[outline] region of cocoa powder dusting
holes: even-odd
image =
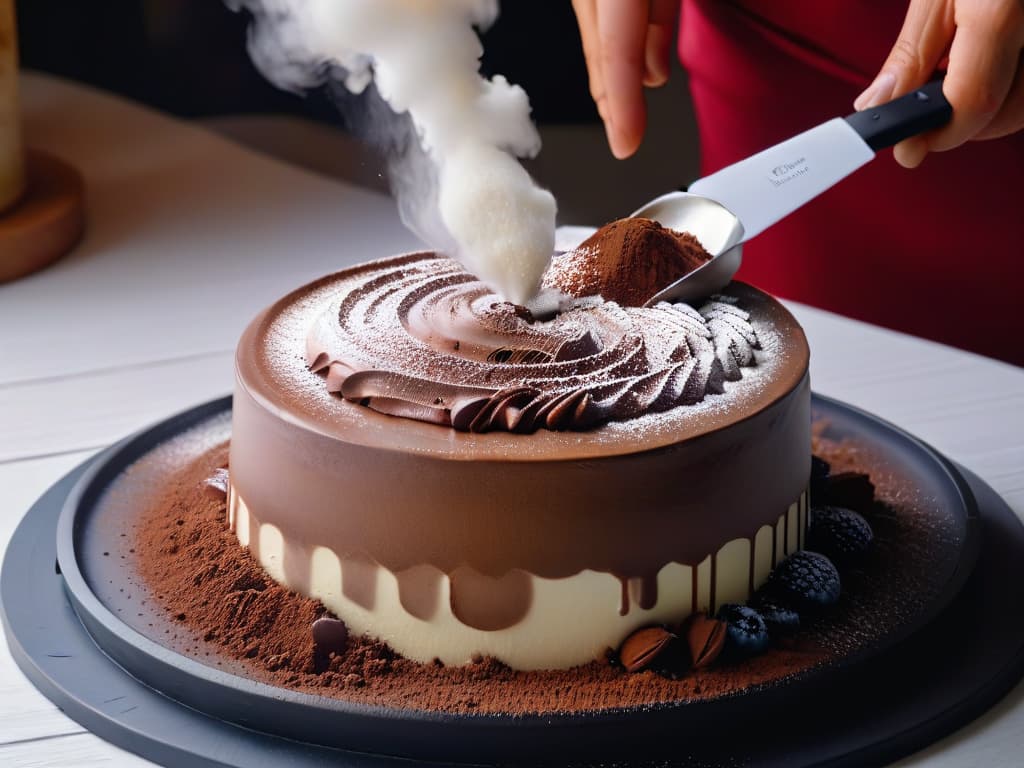
[[[497,713],[514,714],[595,711],[612,708],[640,707],[662,702],[711,699],[774,682],[807,671],[857,647],[870,632],[862,626],[876,614],[879,604],[899,604],[898,595],[919,588],[912,571],[897,572],[905,554],[899,543],[918,535],[914,515],[903,516],[886,506],[871,521],[881,542],[878,553],[851,579],[838,608],[810,623],[789,641],[745,662],[691,671],[678,680],[648,670],[631,675],[605,658],[574,669],[543,672],[518,672],[491,658],[479,658],[461,667],[417,663],[403,658],[382,643],[350,636],[343,654],[314,652],[312,624],[328,613],[319,602],[296,594],[271,581],[227,527],[225,502],[206,493],[204,480],[227,462],[226,444],[204,454],[167,479],[141,514],[135,532],[140,582],[166,617],[166,626],[150,629],[157,641],[193,658],[276,686],[378,706],[462,713]],[[861,470],[864,465],[856,448],[829,442],[819,431],[814,444],[834,466]]]
[[[576,297],[596,295],[624,306],[641,306],[659,291],[709,260],[710,256],[693,234],[667,229],[651,219],[625,218],[610,223],[602,227],[574,250],[556,257],[545,276],[544,284]]]

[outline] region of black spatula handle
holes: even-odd
[[[873,108],[853,113],[845,118],[870,147],[876,151],[891,146],[909,137],[940,127],[948,122],[952,115],[952,107],[942,93],[942,79],[931,82],[897,99]]]

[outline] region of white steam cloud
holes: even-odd
[[[247,8],[254,16],[249,51],[260,70],[279,87],[299,91],[339,77],[350,91],[361,92],[371,83],[395,113],[408,112],[422,147],[411,147],[392,168],[391,181],[405,224],[434,247],[455,257],[471,272],[509,300],[524,304],[535,295],[554,247],[556,205],[552,195],[536,185],[515,158],[535,156],[541,143],[531,119],[527,94],[498,75],[489,81],[478,75],[482,46],[473,28],[486,29],[498,15],[498,0],[227,0],[231,6]],[[393,131],[393,126],[380,125],[378,130]]]

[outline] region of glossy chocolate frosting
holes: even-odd
[[[582,301],[547,321],[535,321],[526,309],[498,300],[486,287],[445,257],[419,255],[368,267],[348,285],[339,303],[331,302],[314,323],[307,339],[307,361],[312,371],[325,374],[327,390],[378,411],[475,432],[533,432],[540,428],[586,430],[609,421],[622,421],[699,402],[709,393],[722,394],[724,381],[741,379],[742,369],[755,364],[754,353],[760,346],[748,314],[733,297],[715,297],[697,310],[685,304],[663,303],[650,309],[594,300]]]

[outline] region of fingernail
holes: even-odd
[[[876,106],[890,99],[895,88],[896,78],[892,73],[884,72],[879,74],[869,87],[854,100],[854,108],[859,111]]]
[[[647,87],[659,87],[668,81],[670,74],[670,69],[668,61],[659,56],[657,51],[648,50],[645,55],[645,71],[643,80],[643,84]]]

